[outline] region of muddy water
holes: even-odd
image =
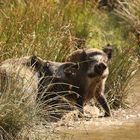
[[[111,118],[95,118],[91,120],[85,121],[85,120],[77,122],[76,121],[70,125],[64,127],[60,129],[62,133],[62,135],[61,139],[68,140],[140,140],[140,71],[136,76],[133,82],[135,85],[130,92],[130,99],[132,107],[130,109],[114,111],[113,113],[113,117]]]

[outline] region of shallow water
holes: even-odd
[[[125,112],[125,114],[124,115],[121,111],[120,114],[119,114],[117,119],[116,117],[109,119],[96,119],[92,122],[91,123],[89,122],[88,124],[81,125],[81,127],[76,126],[75,128],[64,128],[62,132],[62,139],[65,140],[140,140],[140,92],[140,72],[139,72],[133,82],[134,84],[135,82],[135,86],[132,88],[131,93],[133,93],[133,99],[136,103],[137,105]],[[78,125],[78,123],[76,124],[75,122],[75,125]]]

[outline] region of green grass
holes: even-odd
[[[126,104],[126,99],[128,95],[128,90],[129,82],[137,69],[137,60],[134,53],[136,47],[136,36],[130,31],[130,27],[128,23],[124,24],[124,20],[113,13],[108,13],[104,11],[99,11],[96,4],[93,0],[89,1],[67,0],[50,0],[46,1],[36,0],[32,0],[28,1],[24,0],[0,0],[0,62],[9,58],[13,58],[18,57],[35,54],[42,58],[57,61],[63,61],[67,55],[75,49],[87,46],[101,48],[109,43],[115,45],[114,50],[114,56],[110,65],[110,75],[106,87],[106,93],[109,102],[112,108],[124,107]],[[44,140],[54,136],[52,129],[45,129],[42,121],[48,125],[50,124],[41,118],[42,114],[46,111],[41,109],[39,105],[35,106],[28,100],[23,101],[22,98],[28,98],[28,96],[24,97],[23,93],[19,91],[13,91],[9,90],[8,93],[1,93],[0,100],[0,138],[11,140],[15,139],[26,140],[26,139],[33,140]],[[52,135],[49,137],[48,132]]]

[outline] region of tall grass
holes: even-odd
[[[106,87],[106,92],[110,103],[113,108],[123,106],[127,97],[127,87],[136,69],[136,62],[135,54],[133,54],[133,47],[135,50],[135,42],[134,35],[129,33],[126,27],[124,27],[119,18],[111,13],[107,13],[104,11],[99,11],[97,8],[96,1],[91,0],[87,1],[71,0],[32,0],[28,1],[24,0],[0,0],[0,62],[8,58],[19,57],[27,55],[36,54],[42,58],[56,61],[60,61],[64,60],[67,54],[80,47],[90,46],[93,47],[101,48],[109,43],[117,46],[118,51],[114,52],[114,57],[110,65],[110,75]],[[50,133],[53,136],[52,129],[45,129],[49,124],[40,117],[40,114],[45,115],[45,111],[38,105],[37,106],[30,104],[29,100],[23,101],[21,99],[25,98],[21,91],[10,91],[7,93],[1,93],[0,98],[0,139],[21,139],[37,140],[48,139]],[[48,124],[45,127],[42,123]]]
[[[33,120],[36,119],[36,115],[35,115],[37,111],[36,107],[34,107],[33,100],[29,99],[30,95],[27,95],[25,91],[25,94],[21,88],[20,89],[20,85],[21,84],[17,83],[22,81],[22,79],[16,78],[15,79],[16,75],[13,77],[4,77],[0,79],[0,83],[6,82],[5,85],[5,90],[1,90],[0,91],[1,95],[0,96],[0,134],[1,139],[14,139],[24,126],[29,125],[29,121],[31,124]],[[7,78],[7,79],[5,82],[4,80]],[[1,89],[1,85],[0,84],[0,89]],[[16,86],[13,85],[15,84]],[[21,86],[22,88],[22,85]]]
[[[31,1],[27,2],[23,0],[19,1],[15,0],[16,1],[12,1],[6,0],[8,1],[3,1],[1,4],[1,37],[0,35],[1,41],[1,50],[3,53],[1,57],[4,59],[6,58],[13,57],[11,56],[19,57],[22,55],[24,55],[36,53],[41,56],[45,58],[53,58],[54,60],[58,59],[56,54],[63,54],[69,50],[69,45],[66,40],[69,40],[69,34],[71,27],[70,23],[68,22],[63,21],[63,15],[62,17],[64,11],[59,10],[60,6],[58,7],[59,6],[55,3],[50,1]]]
[[[116,109],[121,108],[125,108],[129,106],[129,104],[127,98],[129,95],[129,91],[134,85],[130,82],[134,77],[138,69],[138,66],[137,57],[135,53],[134,49],[128,47],[126,48],[121,49],[123,50],[117,49],[116,48],[114,54],[112,62],[113,61],[110,66],[110,72],[109,76],[107,80],[106,89],[106,95],[108,99],[109,103],[111,107],[112,108]]]
[[[31,140],[36,139],[38,140],[56,138],[58,139],[59,137],[56,133],[53,125],[48,121],[51,117],[49,113],[53,110],[54,111],[52,108],[50,109],[43,108],[45,104],[41,103],[36,104],[35,100],[37,95],[36,90],[37,90],[34,84],[35,80],[33,77],[28,78],[26,74],[30,71],[25,71],[25,68],[22,72],[22,66],[21,68],[18,72],[12,73],[12,70],[9,70],[10,74],[2,73],[0,70],[0,123],[0,138],[3,140],[16,140],[14,139],[20,140],[24,140],[28,139]],[[62,110],[57,110],[57,113],[62,112]],[[62,108],[63,106],[62,104],[58,104],[55,106],[61,105]],[[24,74],[23,76],[22,73],[24,70]],[[4,84],[5,88],[2,87]]]
[[[131,26],[131,30],[132,30],[137,33],[139,34],[140,32],[140,11],[139,7],[140,5],[140,1],[138,0],[132,1],[134,0],[121,1],[123,0],[116,0],[116,9],[115,7],[114,12],[126,22],[127,22],[128,25]]]
[[[123,24],[125,25],[127,30],[130,33],[128,34],[133,34],[133,38],[132,39],[136,41],[134,42],[138,45],[137,46],[136,50],[138,55],[140,55],[140,8],[139,10],[140,5],[140,1],[138,0],[132,1],[134,0],[127,0],[123,1],[119,0],[116,0],[116,6],[114,10],[114,14],[116,15],[121,19],[122,19]]]

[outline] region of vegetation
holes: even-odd
[[[117,109],[121,107],[124,108],[128,107],[129,104],[128,103],[126,99],[127,99],[129,91],[133,85],[130,81],[134,76],[135,75],[138,68],[138,66],[135,55],[134,50],[131,48],[126,48],[121,51],[123,52],[119,52],[119,50],[116,50],[116,55],[114,55],[113,61],[110,66],[110,74],[107,80],[106,91],[107,96],[109,103],[111,107],[112,108]]]
[[[101,48],[109,43],[114,45],[114,57],[110,65],[110,76],[107,81],[106,90],[107,96],[112,108],[122,107],[126,105],[125,100],[127,96],[128,84],[137,69],[137,65],[135,53],[134,53],[137,47],[137,37],[131,29],[131,25],[137,25],[132,22],[136,22],[140,20],[138,14],[139,6],[128,12],[123,8],[119,7],[110,12],[97,9],[97,3],[92,0],[87,1],[81,0],[48,0],[44,1],[38,0],[32,0],[28,1],[24,0],[0,0],[0,62],[6,59],[35,54],[44,59],[48,59],[56,61],[63,61],[68,53],[80,47],[90,46],[93,47]],[[13,94],[9,91],[7,94],[0,93],[0,139],[9,140],[17,139],[44,140],[48,138],[47,134],[53,131],[52,129],[45,129],[43,123],[50,125],[45,121],[38,115],[44,110],[40,110],[39,106],[33,106],[28,100],[22,101],[24,94]],[[130,6],[137,6],[139,2],[136,0],[137,3],[134,3],[130,0],[125,8],[130,8]],[[139,20],[130,20],[128,13],[131,13],[131,17],[135,17]]]
[[[114,10],[115,15],[119,16],[122,20],[123,19],[124,22],[127,27],[127,29],[131,34],[132,32],[134,36],[135,34],[135,41],[137,44],[137,53],[139,56],[140,52],[140,8],[139,10],[140,5],[140,1],[138,0],[132,1],[134,0],[129,0],[124,2],[121,0],[117,0],[117,5],[115,9]]]

